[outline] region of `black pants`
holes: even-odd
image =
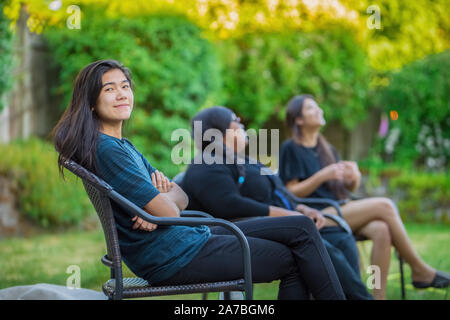
[[[328,300],[333,299],[346,299],[336,273],[319,233],[312,220],[305,216],[289,216],[276,218],[261,218],[242,221],[236,223],[246,236],[250,247],[253,283],[268,282],[280,279],[278,299],[309,299],[309,292],[316,299]],[[206,282],[238,279],[243,277],[243,270],[242,253],[238,239],[226,229],[221,227],[211,227],[212,235],[200,252],[189,264],[169,279],[162,282],[161,285]]]

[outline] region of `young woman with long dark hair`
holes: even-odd
[[[63,161],[70,158],[95,173],[125,197],[150,214],[161,217],[176,217],[186,208],[188,198],[181,188],[155,169],[150,164],[127,138],[122,137],[122,123],[130,118],[133,107],[133,93],[130,72],[117,61],[103,60],[92,63],[83,69],[76,78],[72,99],[68,108],[53,131],[55,148],[59,153],[58,162],[61,174]],[[237,238],[221,227],[156,226],[136,217],[131,219],[119,206],[112,204],[118,232],[120,249],[125,263],[136,275],[145,279],[152,284],[183,284],[236,279],[242,277],[241,252]],[[279,218],[279,228],[294,225],[298,226],[273,239],[262,219],[259,223],[240,222],[236,224],[247,236],[251,252],[253,282],[270,282],[277,279],[281,279],[278,297],[282,299],[309,299],[309,291],[317,299],[345,299],[337,276],[312,220],[304,216]]]
[[[349,200],[347,191],[354,191],[359,185],[361,176],[356,162],[348,161],[341,161],[340,156],[332,145],[320,134],[320,130],[325,124],[322,110],[311,95],[294,96],[287,104],[286,121],[288,128],[292,130],[292,138],[284,142],[281,148],[280,157],[279,173],[282,180],[290,191],[300,197],[310,197],[329,198],[337,200],[348,200],[342,207],[343,218],[347,221],[354,233],[364,236],[373,241],[371,264],[379,266],[381,273],[381,288],[375,288],[373,293],[376,299],[385,299],[385,293],[391,253],[391,244],[396,248],[400,255],[411,267],[413,286],[420,288],[435,287],[440,288],[449,286],[450,280],[450,275],[436,270],[424,262],[412,246],[395,204],[390,199],[381,197],[368,198],[360,200]],[[335,213],[332,207],[316,206],[324,212]]]

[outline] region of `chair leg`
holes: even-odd
[[[228,292],[220,292],[219,295],[219,300],[244,300],[244,295],[242,291],[230,291]]]
[[[402,300],[405,300],[406,298],[405,286],[404,277],[403,260],[397,251],[397,255],[399,262],[400,273],[401,289],[401,296]]]

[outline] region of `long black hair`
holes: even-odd
[[[297,95],[290,99],[287,105],[286,118],[286,126],[291,129],[294,140],[301,141],[301,126],[296,123],[296,119],[302,117],[302,112],[304,104],[307,99],[315,100],[313,96],[308,94],[301,95]],[[336,159],[332,151],[329,143],[322,134],[319,133],[318,139],[317,152],[318,157],[322,168],[336,162]],[[348,195],[344,185],[341,181],[331,180],[326,183],[337,199],[344,199]]]
[[[227,130],[233,118],[233,111],[226,107],[222,106],[213,106],[200,111],[195,115],[191,121],[191,137],[203,137],[206,131],[210,129],[218,129],[224,137]],[[202,138],[201,144],[195,146],[202,152],[210,143],[215,141],[204,141]],[[195,127],[194,124],[196,122],[200,122],[202,127]],[[199,131],[195,133],[194,129]],[[196,143],[201,141],[195,141]]]
[[[104,73],[114,69],[118,69],[122,71],[131,85],[131,72],[119,62],[114,60],[100,60],[90,64],[80,71],[76,78],[72,97],[68,107],[54,128],[51,133],[56,151],[59,153],[58,160],[58,165],[60,174],[64,180],[63,165],[64,161],[70,159],[76,162],[93,173],[97,173],[97,168],[95,159],[97,143],[101,122],[95,110],[95,107],[102,88],[102,77]]]

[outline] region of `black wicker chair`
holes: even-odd
[[[63,166],[80,178],[101,222],[106,241],[107,253],[101,260],[110,269],[111,278],[103,286],[103,292],[111,299],[139,298],[144,297],[194,293],[217,292],[244,291],[246,300],[252,300],[252,278],[249,245],[243,233],[234,224],[222,219],[216,219],[203,212],[195,211],[183,211],[180,218],[164,218],[152,216],[119,194],[107,183],[72,160],[66,160]],[[209,283],[185,284],[166,286],[153,286],[141,278],[123,278],[122,271],[122,261],[115,221],[112,210],[111,201],[115,202],[124,208],[132,217],[137,216],[151,223],[159,225],[177,225],[196,226],[200,225],[221,226],[231,231],[239,240],[242,248],[243,258],[243,278],[230,281],[224,281]]]

